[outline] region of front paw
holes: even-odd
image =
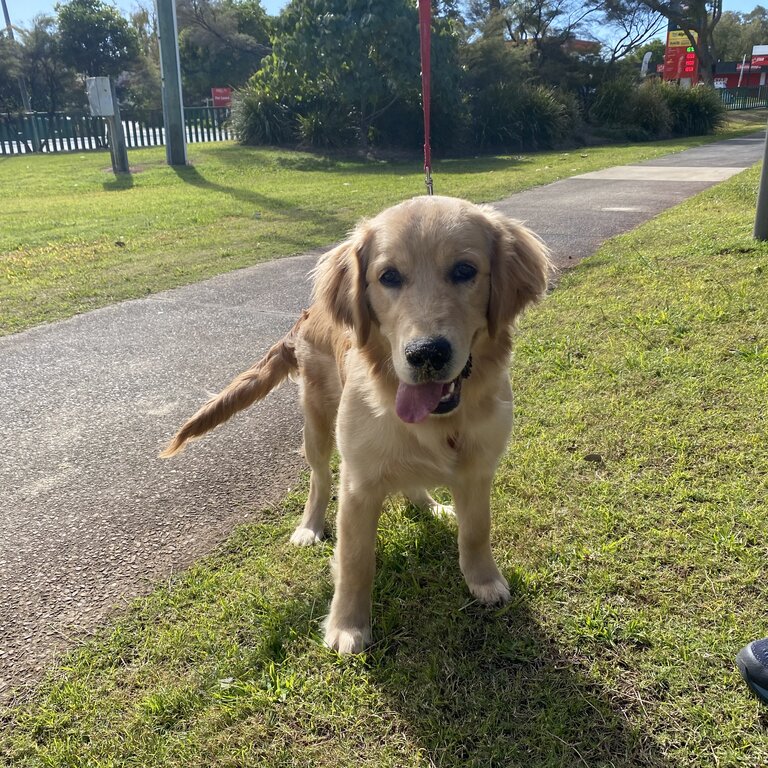
[[[325,630],[324,641],[325,645],[341,654],[359,654],[371,643],[371,633],[369,625],[359,626],[344,626],[335,624],[330,616],[325,623]]]
[[[508,603],[510,599],[509,585],[505,578],[500,574],[495,578],[481,582],[467,582],[470,591],[475,598],[481,603],[485,605],[502,605]]]
[[[296,546],[310,546],[319,542],[322,541],[323,533],[314,531],[310,528],[298,526],[294,531],[290,538],[290,542]]]

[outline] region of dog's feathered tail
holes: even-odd
[[[168,458],[180,452],[189,440],[199,437],[264,397],[281,384],[290,374],[299,371],[295,351],[295,342],[298,329],[307,316],[306,311],[288,334],[278,342],[253,366],[239,375],[221,392],[212,398],[180,428],[169,444],[160,454],[160,458]]]

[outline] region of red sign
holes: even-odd
[[[666,80],[676,80],[685,78],[689,78],[695,82],[698,80],[698,58],[692,46],[684,47],[679,47],[667,47],[664,60],[663,78]]]
[[[232,89],[228,87],[213,87],[211,90],[212,99],[214,107],[230,107],[232,100]]]
[[[751,65],[755,67],[765,66],[768,65],[768,55],[753,55],[751,58]]]

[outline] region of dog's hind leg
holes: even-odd
[[[452,505],[442,504],[438,502],[422,487],[417,489],[409,489],[405,492],[405,496],[412,505],[437,517],[454,516],[454,509]]]
[[[308,546],[320,541],[324,535],[325,512],[330,498],[332,482],[330,460],[333,447],[334,409],[325,409],[317,403],[311,402],[309,397],[304,397],[304,453],[311,470],[309,494],[301,521],[291,536],[291,542],[298,546]]]

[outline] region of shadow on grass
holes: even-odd
[[[383,155],[379,158],[365,158],[352,153],[325,154],[269,148],[280,153],[269,161],[284,170],[322,173],[333,175],[403,175],[412,172],[418,175],[422,174],[423,158],[419,153],[398,153],[392,156]],[[433,168],[434,173],[455,174],[480,174],[538,162],[535,153],[526,153],[525,157],[512,154],[461,156],[444,159],[436,156]],[[217,159],[225,164],[242,165],[244,147],[226,147],[217,153]],[[260,148],[249,148],[256,154]]]
[[[314,237],[320,237],[325,242],[334,242],[349,226],[340,213],[330,214],[326,211],[317,211],[305,206],[297,206],[296,202],[236,187],[219,184],[205,178],[193,165],[183,167],[173,167],[173,170],[182,181],[193,186],[210,191],[228,195],[255,208],[254,218],[260,218],[263,212],[268,212],[278,219],[295,222],[301,222],[312,225]],[[304,233],[297,242],[293,236],[282,237],[272,236],[271,241],[275,243],[285,243],[291,253],[305,251]]]
[[[130,189],[134,187],[133,173],[119,173],[103,184],[103,189],[108,192],[113,191],[120,191]]]
[[[371,658],[370,676],[409,725],[409,732],[429,756],[431,766],[612,766],[622,768],[668,765],[645,734],[631,727],[621,705],[558,647],[558,641],[543,630],[532,610],[518,574],[507,573],[514,594],[511,606],[497,611],[471,603],[457,564],[457,551],[454,528],[435,521],[424,521],[427,543],[415,558],[399,551],[381,552],[374,602],[374,643]],[[456,608],[445,612],[446,600]]]
[[[242,202],[253,205],[258,205],[271,209],[289,207],[289,202],[277,198],[268,196],[252,191],[236,187],[219,184],[206,178],[192,165],[171,167],[181,181],[196,187],[228,195]]]

